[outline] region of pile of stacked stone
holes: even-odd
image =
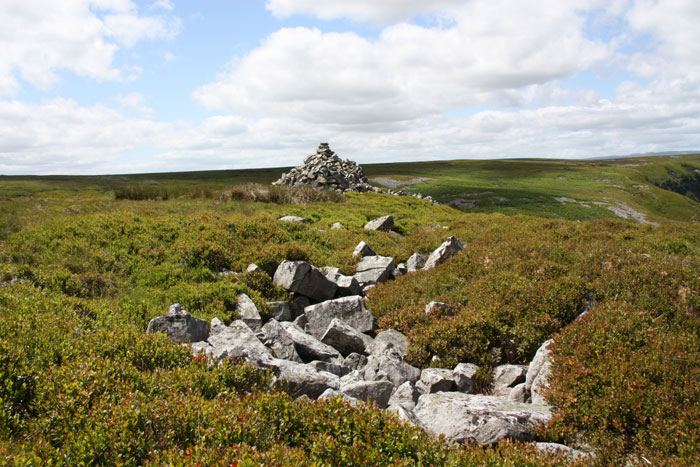
[[[351,191],[359,192],[376,191],[381,191],[370,185],[361,166],[350,160],[341,160],[330,148],[328,143],[321,143],[315,153],[306,157],[303,164],[292,169],[287,173],[283,173],[279,180],[272,183],[276,185],[310,185],[316,188],[328,188],[344,192]]]
[[[487,445],[506,439],[535,441],[534,426],[551,418],[551,410],[542,397],[550,367],[549,341],[542,346],[530,365],[500,365],[493,370],[491,394],[477,394],[476,374],[479,367],[470,363],[460,363],[454,369],[434,368],[419,369],[405,361],[409,344],[405,335],[393,329],[377,332],[377,320],[369,310],[364,291],[375,284],[397,277],[399,268],[405,272],[437,267],[458,253],[465,246],[457,239],[451,236],[427,258],[416,253],[407,261],[408,266],[395,267],[393,258],[380,256],[365,242],[358,244],[353,255],[359,258],[354,275],[345,275],[338,268],[328,267],[320,269],[304,261],[284,261],[278,267],[273,278],[274,283],[292,293],[294,298],[289,302],[270,302],[271,318],[264,322],[254,302],[245,293],[238,296],[237,312],[240,318],[227,326],[216,317],[210,322],[193,317],[178,304],[172,305],[168,313],[150,320],[147,333],[164,332],[175,342],[191,345],[194,355],[205,355],[213,364],[223,359],[248,362],[257,367],[271,370],[286,390],[295,397],[322,399],[340,397],[352,404],[371,402],[432,433],[459,442],[468,440]],[[543,442],[540,449],[577,456],[585,455],[564,446]],[[431,301],[425,308],[426,314],[450,311],[449,305]],[[393,222],[381,217],[369,224],[389,230]]]
[[[307,156],[302,165],[298,166],[283,174],[273,185],[288,185],[292,186],[307,185],[323,189],[331,189],[341,192],[371,192],[391,194],[399,196],[412,196],[435,203],[436,202],[431,196],[424,196],[418,193],[411,193],[399,190],[391,190],[385,191],[370,185],[361,166],[349,159],[342,160],[330,148],[328,143],[321,143],[314,154]]]

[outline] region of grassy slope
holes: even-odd
[[[27,198],[12,197],[0,200],[0,281],[20,276],[29,282],[0,289],[0,402],[2,406],[0,455],[42,463],[117,462],[120,456],[147,463],[248,458],[256,462],[308,465],[340,462],[349,465],[404,463],[428,463],[540,465],[551,462],[522,445],[506,446],[499,450],[447,449],[381,413],[349,411],[337,405],[293,404],[287,398],[269,393],[258,377],[237,368],[208,369],[165,340],[143,335],[147,321],[178,300],[198,317],[232,319],[236,293],[248,292],[264,311],[264,300],[285,297],[264,274],[224,278],[215,274],[222,267],[240,271],[254,261],[271,273],[282,258],[306,258],[318,265],[337,265],[350,273],[354,264],[350,256],[355,243],[365,239],[379,252],[403,261],[414,251],[429,252],[450,234],[469,243],[466,253],[434,271],[416,273],[378,287],[370,294],[370,307],[384,327],[399,327],[411,337],[411,361],[425,366],[436,354],[447,367],[458,361],[474,361],[488,368],[503,362],[526,363],[543,340],[560,332],[553,400],[561,409],[555,423],[541,436],[573,444],[583,441],[601,449],[602,458],[614,464],[642,456],[658,464],[686,464],[697,458],[700,441],[700,339],[699,308],[700,231],[697,225],[672,222],[657,229],[624,221],[600,220],[586,223],[499,214],[471,214],[409,198],[351,194],[345,203],[291,206],[181,198],[164,201],[115,201],[107,188],[90,184],[68,185]],[[361,229],[368,219],[391,212],[405,238]],[[400,171],[402,177],[424,176],[429,167],[444,172],[442,194],[466,181],[466,170],[450,181],[442,163]],[[487,189],[486,172],[495,177],[496,169],[485,163],[480,176],[472,165],[468,189]],[[451,303],[453,313],[426,317],[422,309],[433,298]],[[655,166],[621,167],[605,162],[608,179],[619,171],[666,171]],[[312,220],[310,225],[280,224],[275,219],[284,214],[299,214]],[[591,298],[597,305],[585,321],[569,324]],[[553,182],[543,169],[538,190],[550,197]],[[27,193],[33,188],[2,183],[0,192]],[[523,161],[516,172],[527,178],[538,161]],[[326,230],[336,220],[349,227],[344,230]],[[399,172],[392,164],[384,174],[395,175]],[[504,161],[493,165],[505,173]],[[263,391],[242,397],[247,390]]]

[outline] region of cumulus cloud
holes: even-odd
[[[510,99],[507,92],[547,84],[554,80],[572,75],[581,70],[605,64],[613,55],[611,48],[602,42],[588,38],[584,33],[585,19],[575,8],[552,1],[545,16],[521,2],[502,0],[474,0],[461,9],[454,25],[447,27],[427,27],[402,23],[385,28],[377,40],[369,40],[351,32],[338,33],[300,27],[282,29],[270,35],[258,48],[232,62],[230,71],[221,74],[216,81],[198,89],[193,95],[207,107],[231,112],[297,118],[309,122],[333,122],[347,125],[402,121],[438,114],[448,109],[489,104],[499,98]]]
[[[103,80],[118,80],[125,78],[124,71],[113,67],[114,56],[120,46],[130,47],[143,39],[171,38],[179,32],[180,21],[176,17],[159,15],[146,16],[140,15],[135,4],[129,0],[24,0],[20,2],[0,2],[0,17],[2,21],[0,32],[0,95],[14,95],[19,89],[19,77],[41,90],[48,90],[58,79],[57,70],[68,70],[78,75]]]

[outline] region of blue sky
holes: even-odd
[[[122,0],[0,0],[0,157],[0,174],[94,174],[218,169],[296,165],[322,141],[328,141],[341,157],[367,162],[516,157],[588,157],[642,152],[700,150],[700,4],[693,0],[541,0],[533,3],[514,0],[353,0],[238,0],[234,1]]]

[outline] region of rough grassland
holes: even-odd
[[[468,213],[414,199],[368,194],[346,196],[344,201],[297,205],[236,201],[186,195],[159,201],[114,200],[114,189],[101,186],[42,188],[13,181],[11,186],[0,183],[6,198],[0,201],[0,282],[20,277],[23,281],[0,288],[0,454],[9,465],[156,464],[324,465],[551,465],[558,461],[535,453],[528,445],[505,443],[495,448],[450,447],[374,408],[352,408],[340,402],[295,402],[269,385],[269,376],[238,365],[211,367],[161,336],[145,336],[146,323],[177,300],[198,317],[235,319],[235,294],[246,291],[265,312],[265,300],[286,298],[285,292],[272,286],[269,275],[282,259],[307,259],[318,266],[335,265],[350,273],[355,265],[350,253],[360,240],[366,240],[377,252],[404,261],[413,251],[429,252],[451,234],[469,244],[461,255],[432,271],[415,273],[377,287],[368,298],[382,328],[399,327],[411,339],[410,358],[415,364],[451,367],[459,361],[482,364],[482,385],[488,386],[488,368],[503,363],[527,363],[543,339],[556,337],[555,368],[550,399],[559,409],[552,424],[540,430],[544,439],[597,450],[599,462],[613,464],[692,465],[700,455],[700,226],[666,220],[659,228],[611,219],[580,222],[515,215]],[[361,229],[366,220],[391,213],[403,237]],[[422,308],[432,299],[452,304],[451,314],[425,316]],[[216,275],[221,268],[242,272],[250,261],[259,264],[267,274]],[[288,213],[311,219],[308,225],[281,223],[275,219]],[[581,321],[574,318],[590,303],[593,309]],[[342,231],[327,228],[336,220],[348,227]]]

